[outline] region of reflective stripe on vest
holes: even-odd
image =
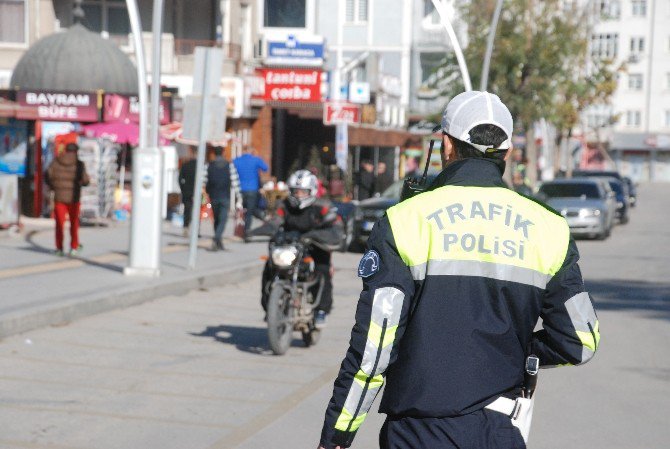
[[[361,362],[360,370],[356,373],[341,413],[336,423],[335,428],[342,431],[351,432],[356,431],[363,422],[372,403],[383,385],[384,381],[382,374],[388,367],[405,296],[401,291],[393,287],[384,287],[376,290],[375,289],[371,311],[371,316],[364,353]]]
[[[390,208],[387,213],[399,253],[405,263],[409,266],[415,280],[423,280],[426,276],[441,275],[477,276],[520,283],[544,289],[547,283],[563,264],[569,243],[569,228],[565,219],[547,210],[542,206],[507,189],[495,187],[476,187],[446,186],[424,193]]]

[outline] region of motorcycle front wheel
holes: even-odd
[[[268,314],[267,319],[269,344],[274,354],[279,355],[284,355],[290,346],[293,327],[290,318],[290,312],[291,308],[290,303],[291,298],[289,293],[278,284],[271,289],[267,306]]]

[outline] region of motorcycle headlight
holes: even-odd
[[[283,268],[290,267],[296,259],[298,251],[296,247],[290,246],[281,246],[273,249],[271,255],[273,263],[277,266]]]
[[[579,216],[582,217],[591,217],[595,216],[596,217],[600,215],[601,213],[602,212],[598,209],[581,208],[579,212]]]

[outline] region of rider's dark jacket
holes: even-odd
[[[379,411],[395,417],[455,417],[473,412],[522,387],[525,357],[531,352],[540,357],[541,366],[578,365],[591,359],[599,343],[599,324],[576,261],[580,258],[565,220],[551,208],[507,189],[495,164],[484,159],[466,159],[452,163],[436,178],[430,190],[391,207],[375,226],[368,241],[369,251],[364,255],[358,270],[363,282],[349,348],[334,385],[333,395],[327,409],[320,443],[326,448],[349,447],[375,397],[387,381]],[[544,321],[540,330],[534,331],[539,317]]]
[[[288,232],[298,232],[302,234],[307,234],[313,239],[328,246],[337,246],[342,238],[341,229],[341,223],[336,210],[329,201],[317,199],[314,203],[302,209],[292,205],[289,200],[284,200],[277,210],[277,214],[282,220],[282,230]],[[315,261],[321,252],[330,253],[320,248],[315,248]]]

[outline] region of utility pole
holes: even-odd
[[[486,50],[483,65],[480,84],[480,91],[486,91],[487,89],[489,70],[493,47],[499,19],[504,0],[497,0],[496,8],[492,20],[489,31]]]
[[[147,143],[147,104],[146,71],[141,22],[136,0],[126,0],[135,48],[138,74],[138,93],[140,108],[139,146],[134,150],[132,173],[132,202],[129,261],[129,266],[124,269],[124,274],[129,275],[160,276],[161,239],[162,181],[162,157],[158,143],[158,112],[160,105],[160,45],[162,22],[162,0],[154,0],[153,27],[154,43],[152,97],[157,99],[152,108],[151,141]]]
[[[448,10],[443,0],[431,0],[440,17],[442,25],[445,27],[456,55],[464,85],[465,91],[472,91],[472,86],[466,62],[461,48],[454,30]]]

